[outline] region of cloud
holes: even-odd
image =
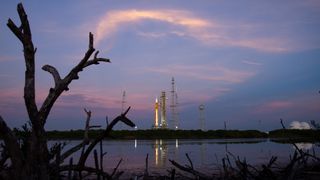
[[[173,73],[176,77],[178,75],[183,77],[204,80],[215,81],[219,81],[231,83],[240,83],[246,80],[254,75],[256,73],[250,72],[237,70],[224,67],[220,66],[200,65],[184,65],[178,64],[180,65],[173,65],[165,67],[145,68],[145,70],[157,73],[172,75]]]
[[[102,16],[96,26],[96,42],[99,43],[105,38],[109,38],[120,29],[121,26],[129,24],[134,24],[149,20],[164,22],[175,27],[175,30],[170,33],[140,32],[137,34],[147,37],[160,37],[169,34],[175,34],[179,36],[190,37],[208,46],[223,47],[240,47],[254,49],[261,51],[274,52],[283,52],[289,50],[288,43],[282,39],[274,37],[256,37],[234,36],[235,31],[237,35],[240,31],[246,32],[249,27],[253,28],[253,32],[257,28],[253,25],[247,24],[238,24],[229,22],[230,24],[226,22],[222,23],[216,20],[210,20],[195,16],[194,14],[188,11],[178,10],[137,10],[130,9],[126,10],[116,10],[107,12],[104,16]]]
[[[261,114],[268,114],[273,113],[271,114],[281,113],[282,118],[284,114],[285,113],[287,117],[291,117],[293,118],[300,117],[304,117],[313,118],[313,116],[307,116],[313,114],[319,110],[319,108],[318,108],[320,104],[318,100],[317,99],[318,95],[317,94],[313,94],[309,92],[305,92],[301,93],[288,96],[286,99],[268,100],[265,101],[258,104],[259,105],[253,105],[256,107],[254,111],[254,113]],[[252,110],[251,108],[250,111]]]
[[[258,105],[255,112],[258,113],[267,113],[279,111],[287,110],[294,107],[296,105],[292,102],[287,100],[272,100],[274,101],[263,102],[262,104]]]
[[[263,64],[255,61],[243,60],[242,63],[250,65],[259,66],[263,65]]]
[[[0,56],[0,62],[8,61],[12,61],[17,60],[20,58],[13,56]]]
[[[139,32],[138,35],[149,38],[160,38],[166,36],[166,34],[164,33],[148,32]]]
[[[289,129],[311,129],[311,125],[310,127],[309,123],[305,122],[294,121],[290,123]]]
[[[184,27],[188,29],[199,29],[204,27],[209,26],[209,22],[201,19],[192,17],[189,13],[185,11],[169,10],[163,10],[161,11],[157,10],[151,11],[153,10],[121,10],[117,11],[112,11],[105,14],[101,19],[97,26],[96,33],[97,38],[96,39],[96,43],[100,42],[103,38],[109,37],[118,30],[119,26],[129,23],[133,23],[138,22],[144,20],[154,20],[166,22],[172,24],[178,25]]]

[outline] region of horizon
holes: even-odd
[[[46,130],[59,130],[84,129],[86,116],[83,108],[93,111],[91,124],[104,126],[106,115],[109,121],[122,112],[122,92],[126,91],[126,107],[132,106],[128,116],[140,129],[150,129],[154,122],[154,102],[163,90],[167,92],[167,118],[170,124],[170,104],[171,78],[174,77],[178,95],[180,127],[185,130],[200,129],[198,106],[203,104],[206,130],[224,129],[224,121],[230,129],[255,129],[261,131],[281,129],[280,118],[282,118],[287,126],[293,121],[306,122],[313,120],[319,122],[320,102],[320,75],[319,71],[320,67],[320,2],[311,0],[303,1],[262,2],[246,1],[231,2],[227,1],[207,1],[200,3],[196,0],[188,1],[132,1],[99,0],[91,2],[84,1],[70,2],[41,2],[27,1],[23,2],[30,23],[34,44],[37,48],[36,59],[36,100],[39,108],[53,83],[52,77],[41,69],[42,65],[49,64],[55,66],[63,77],[80,60],[86,51],[89,31],[94,34],[94,45],[103,57],[110,58],[111,63],[90,67],[79,74],[79,80],[72,82],[69,91],[64,92],[53,107],[46,124]],[[24,74],[25,68],[21,44],[6,26],[8,18],[20,24],[16,9],[17,1],[4,2],[0,9],[0,114],[10,127],[20,127],[29,121],[23,99]]]

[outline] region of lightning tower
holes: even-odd
[[[200,128],[203,132],[205,129],[205,118],[204,113],[205,107],[202,103],[199,107],[199,116]]]
[[[171,125],[173,129],[178,129],[179,124],[178,123],[178,117],[177,106],[177,102],[178,98],[175,86],[175,82],[174,77],[172,77],[171,86],[172,84],[171,91],[171,106],[170,104],[171,112],[171,124],[173,125]]]
[[[123,91],[121,105],[121,113],[124,113],[126,106],[125,108],[126,102],[126,93],[127,92]]]

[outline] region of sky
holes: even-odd
[[[88,48],[88,32],[94,33],[94,47],[100,51],[99,57],[110,58],[111,62],[89,67],[79,74],[80,79],[72,82],[69,91],[63,93],[52,109],[45,127],[49,130],[59,130],[80,129],[84,127],[86,116],[83,107],[92,111],[92,125],[105,125],[106,116],[111,120],[121,113],[123,91],[126,92],[125,106],[132,106],[128,116],[137,125],[138,129],[147,129],[152,126],[154,119],[154,106],[155,98],[160,96],[161,91],[166,91],[168,97],[167,118],[170,126],[170,104],[171,78],[174,77],[178,97],[179,129],[200,129],[199,105],[204,104],[205,129],[223,129],[225,121],[228,129],[254,129],[265,131],[281,128],[280,117],[288,127],[291,121],[306,122],[313,120],[320,121],[320,35],[320,1],[314,0],[271,0],[267,1],[241,0],[237,1],[201,0],[141,0],[45,1],[22,1],[28,15],[33,37],[34,44],[37,48],[36,57],[36,100],[39,109],[47,95],[50,87],[55,86],[51,75],[40,68],[44,65],[49,64],[57,68],[63,78],[80,60]],[[21,127],[28,119],[23,98],[24,74],[25,68],[22,45],[6,25],[9,17],[19,26],[20,23],[16,9],[17,0],[1,2],[0,11],[0,114],[10,127]]]

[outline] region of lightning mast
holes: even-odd
[[[203,132],[205,129],[205,118],[204,113],[205,107],[202,103],[199,107],[199,117],[200,127]]]
[[[172,84],[171,91],[171,106],[170,104],[171,112],[171,120],[172,128],[174,129],[178,129],[178,119],[177,108],[176,110],[177,106],[177,93],[175,89],[175,82],[174,77],[172,77],[171,86]]]
[[[123,91],[121,105],[121,113],[124,113],[125,109],[126,99],[126,93],[127,92]]]

